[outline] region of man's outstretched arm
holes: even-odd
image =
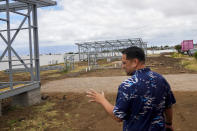
[[[112,118],[118,122],[122,122],[122,120],[116,117],[113,113],[114,106],[105,98],[104,93],[103,91],[101,94],[93,90],[89,90],[88,92],[87,90],[87,97],[92,98],[88,101],[91,102],[95,102],[101,104],[106,111]]]

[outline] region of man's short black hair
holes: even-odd
[[[145,62],[145,54],[143,49],[136,46],[132,46],[132,47],[127,48],[122,51],[122,54],[126,54],[127,61],[128,60],[130,60],[136,58],[140,61],[143,62]]]

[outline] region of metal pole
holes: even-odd
[[[80,52],[81,53],[80,49],[80,45],[78,45],[78,48],[79,52],[78,51],[79,55],[79,61],[81,61],[81,56]]]
[[[9,0],[6,0],[6,10],[7,24],[7,40],[8,44],[7,42],[8,46],[8,53],[9,67],[9,75],[10,89],[13,89],[13,81],[12,66],[12,61],[11,46],[10,31],[10,21],[9,6]]]
[[[32,16],[33,20],[33,27],[34,25],[33,31],[34,45],[34,49],[35,65],[35,79],[36,81],[40,81],[40,69],[39,54],[39,46],[38,33],[38,29],[37,14],[37,5],[35,5],[31,6],[33,7],[32,14],[33,18]]]
[[[31,81],[34,81],[33,67],[33,62],[32,49],[32,40],[31,27],[31,18],[29,13],[28,17],[28,21],[29,31],[29,44],[30,58],[30,69],[31,77]],[[31,7],[28,3],[28,12],[32,11],[31,10],[30,6]]]
[[[73,71],[74,69],[74,63],[75,65],[74,59],[74,55],[73,58]]]
[[[66,69],[68,72],[68,66],[67,55],[66,58]]]
[[[83,46],[83,53],[82,58],[84,61],[84,57],[85,53],[84,55],[85,51]]]
[[[88,68],[90,65],[90,53],[88,49],[88,57],[87,55],[88,59]]]

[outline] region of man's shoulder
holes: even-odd
[[[165,86],[168,85],[169,87],[169,84],[164,76],[156,72],[152,71],[150,71],[148,75],[150,77],[150,81],[151,80],[164,84]]]
[[[146,74],[150,77],[154,78],[165,79],[163,76],[163,75],[151,70],[152,71],[150,71]]]
[[[137,76],[136,75],[132,75],[134,76],[131,76],[123,81],[120,86],[121,87],[130,87],[136,84],[137,82],[138,84],[138,80],[139,81]]]

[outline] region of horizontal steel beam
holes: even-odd
[[[10,3],[9,6],[9,10],[15,11],[20,10],[27,9],[27,4],[22,3],[18,2],[13,2],[15,3]],[[0,4],[0,12],[5,12],[6,10],[6,4],[2,4],[1,6]]]
[[[1,21],[6,21],[7,23],[7,19],[0,18]]]
[[[16,65],[11,65],[14,66],[22,66],[24,64],[14,64]],[[25,63],[26,65],[30,65],[30,63]]]
[[[58,4],[54,1],[50,0],[15,0],[23,3],[33,4],[35,5],[48,6],[52,6]]]
[[[1,62],[10,62],[7,60],[2,60],[4,61],[0,61]],[[22,59],[23,61],[30,60],[32,60],[30,59]],[[11,60],[14,61],[22,61],[20,60]],[[33,60],[35,60],[35,59],[31,59]]]
[[[19,84],[29,84],[33,82],[31,81],[19,81],[15,82],[0,82],[0,89],[2,89],[9,88],[10,84],[13,84],[15,86]]]
[[[89,46],[96,45],[94,44],[98,45],[102,45],[102,46],[107,44],[116,45],[118,45],[116,44],[121,42],[122,43],[130,44],[132,41],[132,43],[136,43],[137,42],[142,43],[142,39],[140,38],[135,38],[131,39],[127,39],[115,40],[99,41],[91,42],[78,43],[74,43],[79,46],[85,46],[83,45]]]
[[[16,81],[14,82],[0,82],[0,84],[7,84],[11,83],[15,84],[19,84],[32,83],[32,81]]]
[[[28,9],[28,4],[33,5],[37,5],[38,8],[43,7],[49,6],[53,6],[57,4],[56,1],[46,0],[16,0],[16,2],[10,3],[9,6],[9,10],[11,11],[15,11]],[[5,12],[6,10],[6,4],[2,4],[1,6],[0,4],[0,12]]]
[[[22,30],[29,29],[28,27],[23,27],[25,28],[15,29],[10,29],[10,31]],[[5,32],[9,30],[7,30],[0,30],[0,32]],[[32,26],[32,28],[33,28],[33,27]]]
[[[19,87],[11,89],[13,90],[9,90],[2,92],[0,92],[0,99],[3,99],[11,97],[25,92],[30,91],[37,88],[40,88],[40,82],[38,81],[31,84],[29,84]]]
[[[29,15],[18,12],[14,11],[11,11],[11,12],[19,15],[26,16],[28,17]]]

